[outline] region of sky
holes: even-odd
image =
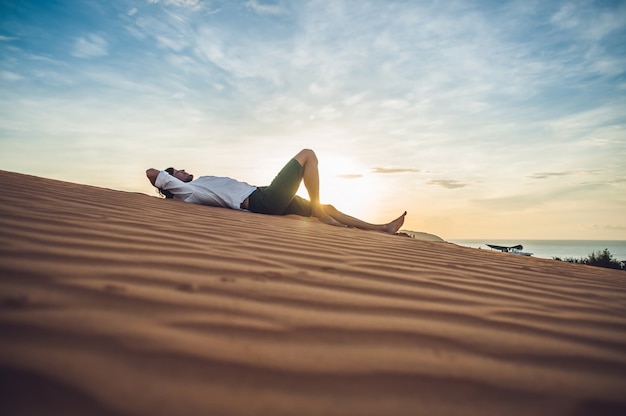
[[[385,222],[408,210],[405,229],[433,233],[445,239],[626,239],[626,1],[485,1],[235,0],[226,1],[178,0],[0,0],[0,169],[89,185],[158,196],[145,177],[145,169],[175,167],[196,174],[232,177],[256,185],[266,185],[291,157],[304,147],[316,150],[320,163],[322,201],[370,222]]]

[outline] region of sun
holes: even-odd
[[[320,185],[320,199],[323,204],[331,204],[341,211],[349,215],[357,217],[366,217],[371,215],[370,209],[372,194],[372,179],[368,174],[367,170],[356,161],[346,157],[324,155],[324,159],[319,161]],[[308,194],[302,184],[298,194],[308,199]]]

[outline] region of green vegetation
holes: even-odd
[[[572,263],[585,264],[600,267],[622,270],[626,270],[626,261],[620,261],[614,258],[608,249],[604,249],[604,250],[591,253],[588,257],[584,258],[577,259],[573,258],[567,258],[561,259],[557,257],[553,259],[560,261],[564,261]]]

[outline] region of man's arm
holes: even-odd
[[[156,186],[155,183],[158,175],[160,171],[156,169],[152,168],[146,170],[146,175],[147,177],[150,181],[153,186]]]

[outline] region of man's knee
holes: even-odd
[[[303,149],[294,157],[303,167],[306,164],[312,163],[317,164],[318,160],[316,155],[314,151],[310,149]]]
[[[333,206],[334,205],[329,204],[323,204],[322,207],[325,212],[329,215],[339,211]]]

